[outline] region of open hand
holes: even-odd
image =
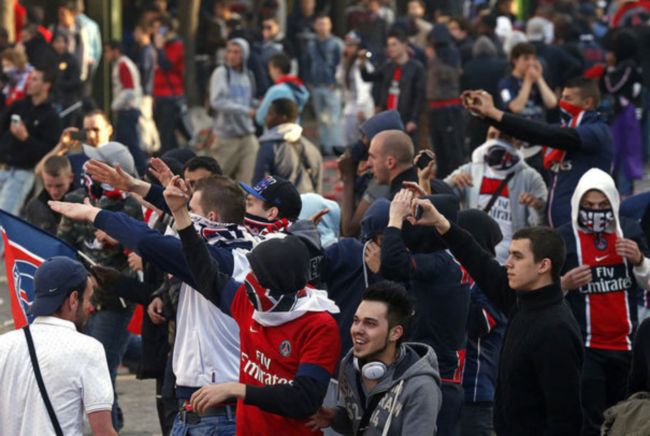
[[[171,170],[163,160],[159,158],[152,158],[150,161],[150,167],[149,172],[160,182],[163,187],[167,187],[170,182],[174,176],[173,172]]]
[[[70,219],[78,221],[86,221],[93,222],[96,216],[102,209],[92,206],[87,198],[86,198],[83,203],[75,203],[56,201],[48,201],[48,204],[52,210]]]
[[[245,395],[245,385],[233,382],[229,383],[205,385],[191,396],[190,402],[194,411],[200,414],[204,413],[208,409],[232,399],[243,398]]]
[[[85,165],[86,172],[97,182],[104,183],[126,192],[129,192],[133,190],[137,183],[137,179],[122,170],[122,169],[118,164],[114,168],[107,164],[96,160],[89,160]]]

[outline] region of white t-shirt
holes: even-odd
[[[512,241],[513,230],[512,227],[512,216],[508,186],[505,186],[496,200],[488,213],[498,224],[502,233],[503,237],[502,241],[495,247],[496,257],[497,261],[503,264],[507,258],[510,245]],[[502,182],[505,176],[494,171],[487,167],[481,184],[478,204],[478,208],[482,210],[486,207],[492,196],[496,191]]]
[[[30,327],[41,372],[47,392],[64,435],[83,435],[83,414],[112,409],[114,395],[104,350],[100,342],[93,338],[77,332],[73,323],[56,317],[37,317]],[[26,436],[54,434],[54,429],[38,387],[31,363],[26,339],[23,330],[16,330],[0,336],[0,433],[15,436]]]

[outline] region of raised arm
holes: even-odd
[[[182,242],[183,255],[188,266],[196,288],[202,295],[225,312],[230,314],[230,307],[236,291],[235,287],[226,287],[231,278],[232,268],[228,272],[220,266],[219,262],[211,256],[207,243],[200,238],[193,226],[187,207],[187,203],[191,195],[189,189],[179,177],[175,176],[164,192],[165,199],[175,219],[178,232]],[[230,292],[223,291],[227,288]]]
[[[418,199],[413,202],[422,208],[423,212],[422,217],[417,221],[412,217],[408,218],[411,223],[417,225],[427,225],[433,227],[442,238],[453,255],[457,259],[487,296],[497,309],[507,314],[516,301],[515,291],[509,288],[506,269],[497,262],[490,253],[483,249],[468,232],[450,222],[427,200]]]
[[[472,112],[485,118],[487,122],[496,127],[501,131],[519,139],[526,141],[532,144],[541,144],[548,145],[554,148],[570,151],[581,149],[583,145],[582,140],[576,129],[556,126],[523,118],[512,114],[506,113],[496,108],[489,93],[482,91],[466,91],[462,97],[466,108]]]

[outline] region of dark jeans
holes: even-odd
[[[489,402],[479,402],[477,403],[465,403],[462,410],[461,417],[461,432],[462,436],[494,436],[493,419],[493,403]]]
[[[106,355],[110,377],[115,392],[115,379],[118,367],[127,348],[129,337],[127,327],[133,313],[133,309],[129,310],[117,311],[104,310],[94,313],[88,321],[84,329],[86,334],[98,340],[103,345]],[[121,413],[117,400],[117,394],[115,393],[115,401],[113,405],[112,414],[113,425],[117,431],[122,428],[123,424]]]
[[[170,150],[178,148],[178,144],[176,136],[177,129],[189,140],[192,135],[191,127],[187,118],[187,113],[183,113],[178,102],[181,98],[177,97],[154,97],[154,105],[153,114],[155,123],[160,135],[161,147],[159,154],[161,155]]]
[[[443,382],[441,383],[442,399],[442,405],[438,415],[437,422],[438,430],[436,434],[439,436],[460,436],[461,432],[460,426],[461,412],[464,401],[464,391],[461,384]]]
[[[236,433],[235,411],[228,407],[228,414],[224,416],[214,416],[206,417],[202,416],[199,423],[195,424],[191,424],[182,422],[177,414],[171,433],[172,436],[234,436]]]
[[[144,175],[146,168],[146,157],[141,147],[141,142],[138,127],[140,112],[137,108],[130,110],[123,110],[117,111],[117,117],[114,140],[126,145],[133,157],[136,168],[140,176]]]
[[[603,422],[603,411],[625,398],[627,383],[627,379],[630,367],[631,352],[625,351],[605,350],[586,348],[581,376],[581,398],[583,418],[582,436],[600,436],[600,428]]]
[[[461,106],[449,106],[446,107],[429,110],[429,130],[431,143],[437,159],[437,178],[442,179],[444,178],[465,162],[468,153],[465,152],[464,137],[464,125],[463,110]]]

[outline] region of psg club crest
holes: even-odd
[[[26,260],[17,260],[14,262],[13,273],[13,284],[16,300],[19,304],[24,316],[29,322],[33,321],[33,317],[29,312],[29,308],[34,298],[34,290],[33,283],[34,275],[38,266],[31,262]]]
[[[286,357],[290,356],[291,352],[291,344],[289,340],[283,340],[280,345],[279,350],[280,350],[280,354],[284,357]]]

